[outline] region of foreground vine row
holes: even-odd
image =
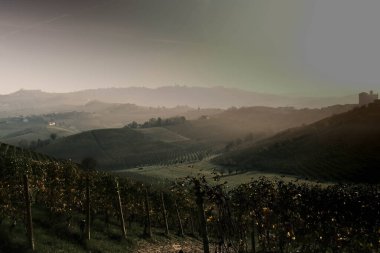
[[[161,228],[166,234],[175,233],[180,235],[191,234],[202,238],[205,252],[210,252],[210,244],[216,245],[218,252],[380,252],[380,189],[378,185],[346,185],[340,184],[324,187],[317,185],[290,183],[279,181],[270,181],[264,178],[229,189],[217,174],[212,182],[208,182],[204,177],[190,177],[179,180],[165,189],[158,189],[143,183],[117,177],[112,174],[93,170],[90,161],[81,166],[69,161],[58,161],[19,150],[0,157],[0,218],[22,222],[28,226],[28,205],[49,210],[51,223],[65,223],[68,229],[73,226],[80,226],[85,239],[91,240],[91,222],[96,218],[102,219],[107,227],[113,217],[120,223],[120,233],[125,239],[129,225],[136,222],[144,228],[145,236],[152,237],[152,228]],[[76,214],[82,214],[84,218],[82,223],[76,224],[73,218]]]

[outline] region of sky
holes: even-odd
[[[349,95],[364,90],[380,90],[380,14],[380,1],[376,0],[226,0],[27,0],[0,0],[0,94],[7,94],[22,89],[37,89],[53,92],[64,92],[92,88],[144,86],[155,87],[175,85],[198,86],[225,86],[266,93],[311,96]]]

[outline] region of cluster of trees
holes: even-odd
[[[55,141],[58,137],[59,136],[55,133],[51,133],[49,137],[51,138],[42,140],[39,138],[36,140],[31,141],[29,142],[26,140],[20,140],[18,144],[19,147],[28,149],[33,150],[49,145],[51,142]]]
[[[157,127],[173,125],[182,124],[186,122],[186,118],[183,116],[176,116],[178,117],[173,117],[165,119],[161,119],[160,117],[156,118],[152,118],[142,124],[140,124],[135,121],[127,125],[130,128],[136,129],[137,128],[146,128]]]
[[[254,137],[252,133],[248,133],[244,138],[238,138],[235,140],[229,141],[225,146],[225,151],[229,151],[243,144],[248,142],[252,142],[254,139]]]

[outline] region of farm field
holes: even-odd
[[[228,169],[222,166],[214,164],[210,162],[213,156],[201,161],[184,163],[183,164],[159,165],[146,166],[114,171],[116,174],[155,184],[163,184],[161,185],[169,184],[174,181],[187,177],[187,176],[194,177],[202,175],[207,179],[211,181],[215,175],[215,171],[219,175],[222,182],[227,182],[227,186],[232,188],[245,183],[265,177],[269,180],[281,180],[285,182],[297,182],[300,184],[305,183],[309,184],[330,185],[334,183],[330,182],[322,182],[301,177],[277,173],[273,173],[258,171],[242,171],[231,168]]]

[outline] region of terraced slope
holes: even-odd
[[[60,139],[53,143],[40,149],[39,151],[58,158],[71,159],[78,162],[87,157],[95,158],[98,162],[100,167],[107,169],[116,169],[125,168],[150,164],[164,163],[192,152],[205,150],[205,146],[199,144],[177,134],[173,133],[168,130],[159,128],[156,129],[138,130],[127,128],[120,128],[118,129],[108,129],[94,130],[85,132]]]

